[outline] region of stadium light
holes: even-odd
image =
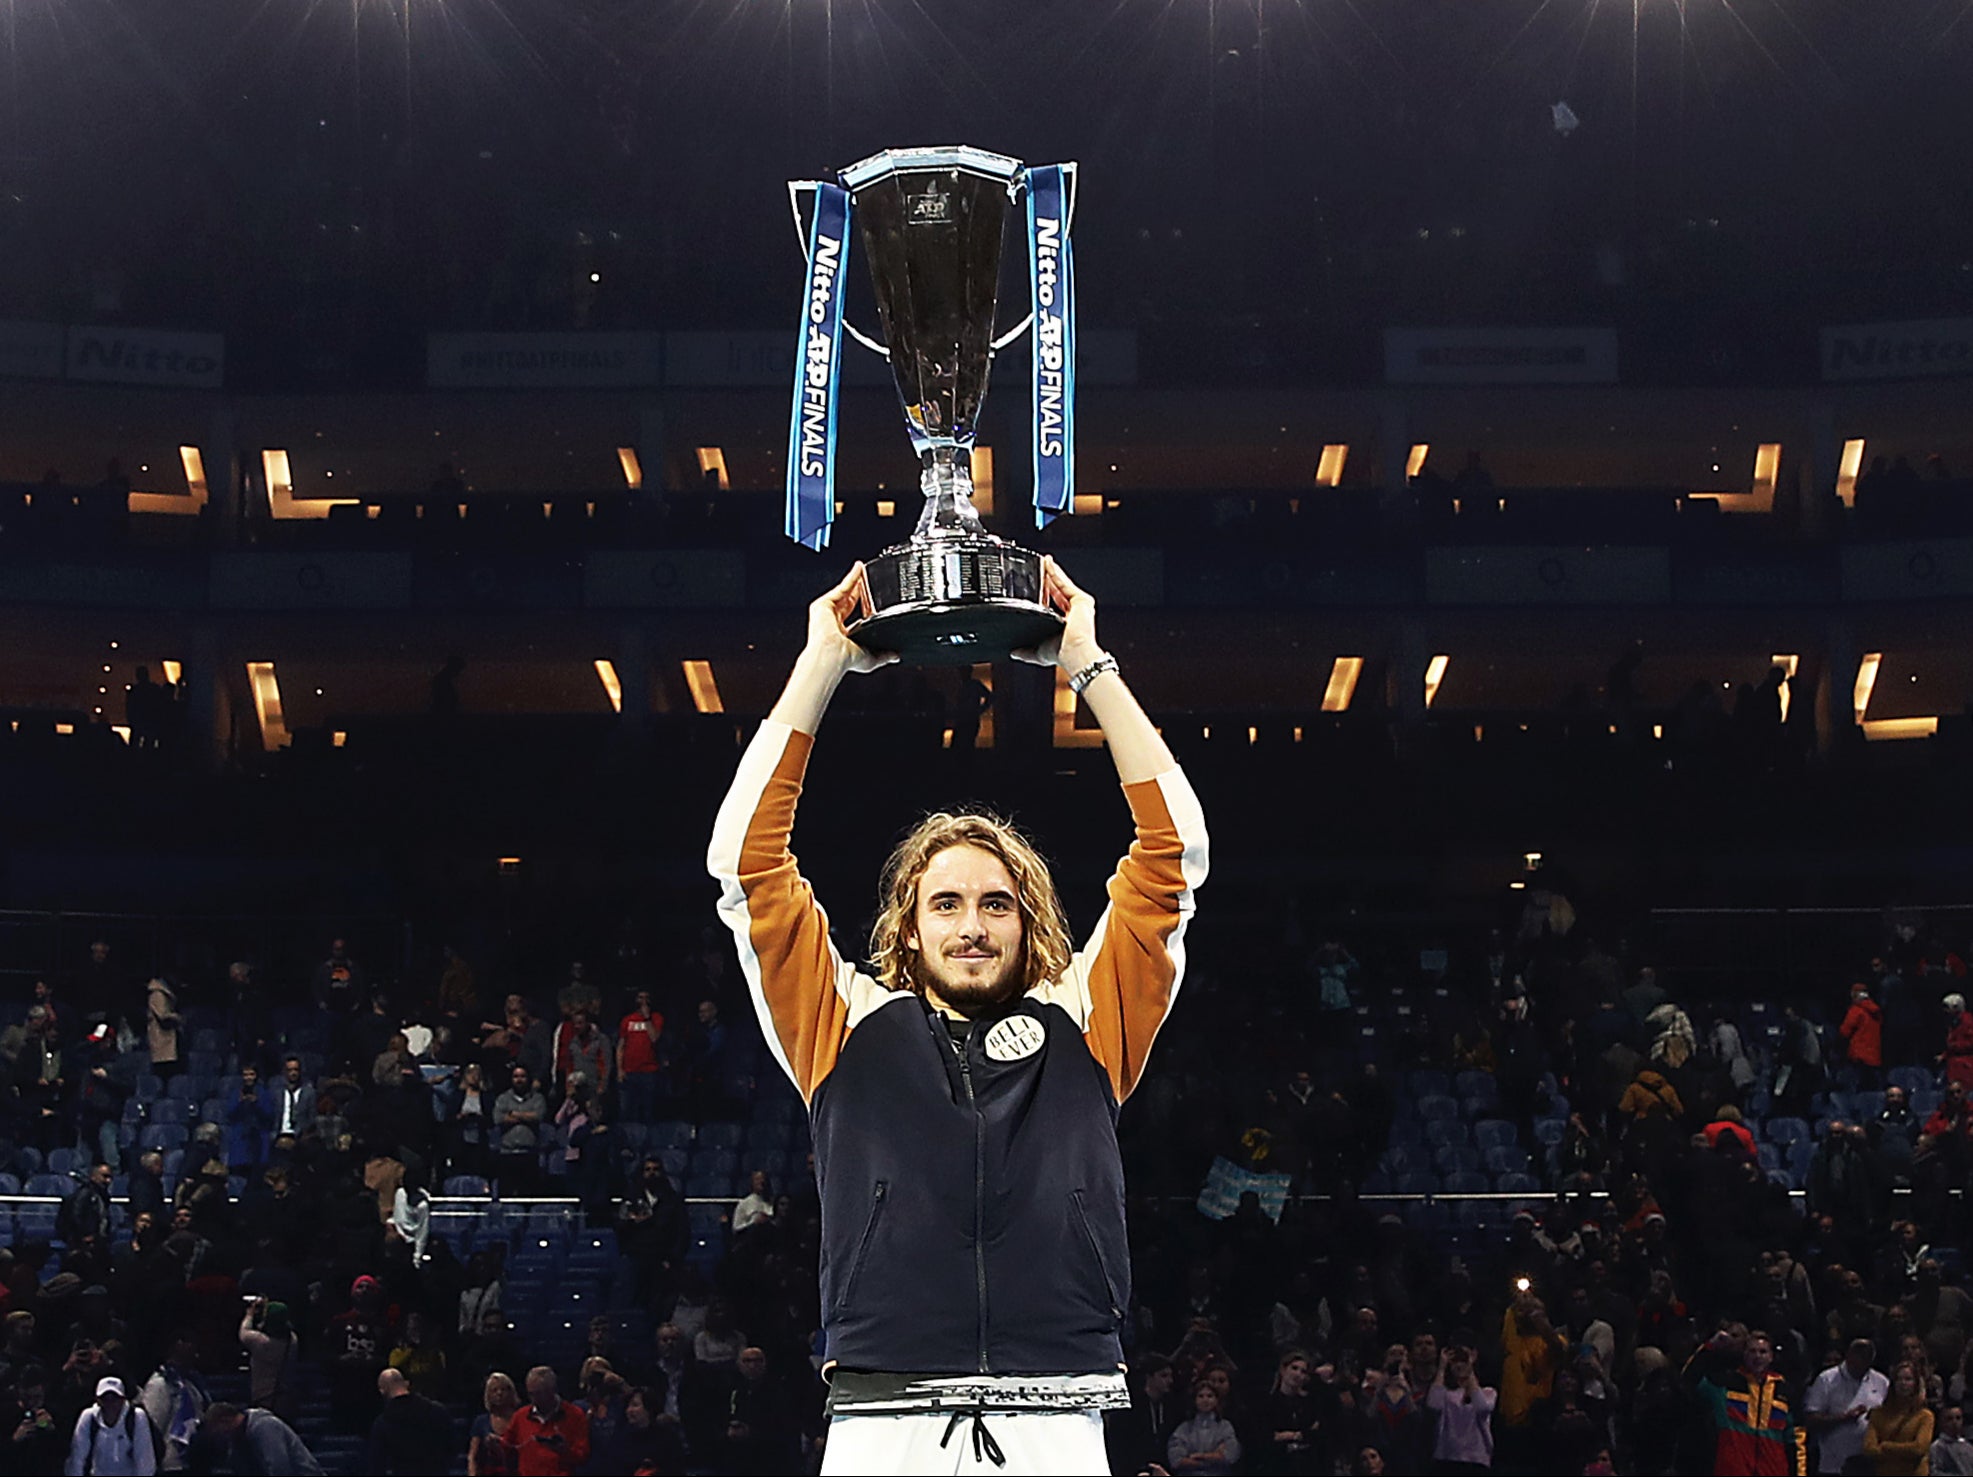
[[[1786,724],[1790,710],[1793,682],[1797,674],[1799,663],[1799,654],[1774,654],[1770,656],[1770,666],[1784,669],[1785,679],[1779,688],[1781,721]]]
[[[1855,487],[1862,465],[1866,444],[1864,438],[1845,440],[1839,463],[1836,491],[1840,501],[1846,508],[1854,505]]]
[[[696,448],[697,461],[702,477],[715,476],[718,490],[727,491],[731,489],[727,466],[722,448],[714,446]]]
[[[696,711],[702,714],[719,714],[725,712],[710,660],[688,659],[682,662],[683,674]]]
[[[627,486],[632,490],[640,490],[643,485],[643,472],[640,459],[636,448],[629,446],[619,446],[616,451]]]
[[[623,706],[623,697],[621,684],[613,662],[607,659],[595,659],[594,666],[614,712],[621,714]]]
[[[1449,654],[1439,654],[1432,657],[1426,670],[1424,681],[1424,697],[1425,705],[1428,710],[1432,707],[1449,665]]]
[[[1324,444],[1314,478],[1317,485],[1332,488],[1340,485],[1349,449],[1348,444]]]
[[[270,752],[287,747],[291,739],[285,724],[281,694],[273,661],[251,661],[245,664],[264,750]]]
[[[1855,721],[1860,724],[1864,722],[1868,706],[1882,660],[1882,652],[1870,652],[1862,657],[1853,688],[1853,704]]]
[[[1860,724],[1866,741],[1899,740],[1934,736],[1937,732],[1939,719],[1936,715],[1893,719],[1873,720]]]
[[[1321,706],[1324,712],[1339,713],[1348,711],[1364,664],[1364,659],[1357,656],[1338,656],[1334,661]]]
[[[1406,479],[1415,479],[1423,472],[1429,453],[1429,443],[1417,443],[1410,447],[1406,465]]]

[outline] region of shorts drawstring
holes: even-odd
[[[974,1407],[971,1413],[971,1435],[975,1464],[988,1459],[996,1467],[1006,1466],[1006,1456],[984,1421],[984,1405]],[[954,1410],[939,1444],[942,1449],[947,1446],[960,1422],[968,1417],[969,1411]]]

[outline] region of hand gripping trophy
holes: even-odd
[[[842,332],[889,360],[921,469],[924,504],[912,536],[866,563],[861,617],[848,630],[858,644],[921,664],[965,664],[1035,647],[1062,630],[1062,618],[1046,596],[1040,555],[985,531],[972,501],[971,453],[994,354],[1032,326],[1035,501],[1039,526],[1073,508],[1075,326],[1069,231],[1075,184],[1074,164],[1034,166],[969,147],[887,150],[841,171],[840,183],[800,182],[789,187],[809,259],[789,447],[787,533],[811,549],[825,547],[834,510],[834,426]],[[994,337],[1005,216],[1025,196],[1033,311],[1021,324]],[[869,262],[885,343],[878,343],[846,322],[843,292],[853,224]]]

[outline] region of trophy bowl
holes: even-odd
[[[848,634],[867,650],[897,653],[901,660],[911,665],[964,665],[1000,659],[1013,651],[1034,648],[1063,629],[1063,617],[1044,601],[1041,556],[995,535],[903,543],[865,562],[866,599],[871,613],[846,627]]]

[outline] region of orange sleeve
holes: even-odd
[[[1156,1035],[1173,1006],[1184,971],[1184,933],[1194,910],[1194,895],[1207,874],[1207,840],[1202,810],[1182,772],[1174,769],[1155,779],[1125,786],[1137,837],[1107,885],[1109,903],[1089,945],[1070,972],[1080,980],[1085,1039],[1110,1076],[1115,1097],[1120,1104],[1141,1080]]]
[[[708,868],[722,886],[718,912],[734,936],[742,968],[770,1050],[807,1101],[833,1067],[848,1030],[851,1001],[859,985],[876,986],[856,976],[832,948],[826,916],[788,846],[812,737],[779,723],[764,723],[747,749],[718,817],[708,855]]]

